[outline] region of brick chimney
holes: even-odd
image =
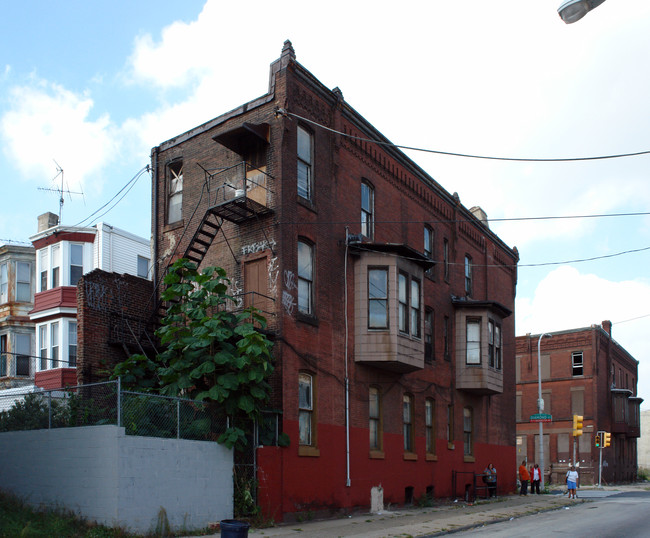
[[[52,227],[57,226],[59,222],[57,215],[50,212],[48,212],[38,216],[38,231],[39,233]]]
[[[612,324],[611,321],[607,320],[605,320],[601,322],[602,328],[607,332],[611,339],[611,328]]]

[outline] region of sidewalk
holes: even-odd
[[[599,488],[584,487],[578,490],[578,499],[572,500],[561,493],[521,496],[517,494],[500,497],[496,499],[479,500],[475,503],[469,505],[464,502],[436,501],[434,507],[384,511],[378,514],[360,514],[343,518],[317,521],[307,521],[280,525],[273,527],[249,530],[248,536],[252,538],[281,538],[302,536],[312,538],[351,537],[358,538],[394,538],[408,536],[423,537],[449,533],[477,526],[511,519],[540,512],[571,507],[587,500],[580,497],[582,491],[588,497],[588,491]],[[641,487],[643,485],[606,486],[598,491],[620,492]],[[218,533],[212,537],[220,537]]]

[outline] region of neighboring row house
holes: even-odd
[[[499,490],[510,491],[515,487],[515,404],[514,306],[518,256],[489,229],[485,213],[477,207],[469,210],[349,106],[338,88],[330,91],[297,61],[290,42],[286,42],[280,58],[271,65],[268,93],[153,148],[153,254],[156,283],[175,259],[186,256],[202,267],[217,265],[225,268],[241,306],[259,306],[269,321],[276,363],[271,407],[291,441],[289,448],[266,446],[256,449],[258,501],[267,516],[280,519],[370,506],[372,492],[383,491],[384,503],[409,504],[424,495],[451,496],[454,471],[460,495],[472,476],[492,462],[499,471]]]
[[[552,416],[552,422],[543,426],[546,476],[554,483],[563,483],[567,468],[573,461],[575,441],[576,464],[583,484],[598,483],[599,475],[600,448],[594,445],[597,431],[611,432],[611,446],[602,450],[603,461],[602,478],[607,482],[635,481],[637,468],[637,439],[640,435],[640,405],[644,399],[637,397],[638,363],[611,335],[611,321],[603,321],[601,325],[550,333],[539,340],[540,334],[516,337],[517,383],[517,443],[519,459],[528,458],[529,462],[539,462],[539,437],[538,424],[530,423],[530,416],[537,413],[538,387],[538,344],[541,365],[542,395],[544,402],[544,413]],[[583,435],[576,437],[572,436],[573,415],[584,416]]]
[[[58,217],[52,213],[46,213],[38,217],[38,233],[30,238],[36,251],[36,290],[33,308],[29,315],[35,329],[35,385],[44,388],[56,388],[77,384],[77,284],[83,276],[96,268],[115,273],[135,275],[146,279],[150,278],[151,258],[150,241],[104,223],[89,227],[67,226],[58,224]]]
[[[34,348],[34,325],[28,316],[33,306],[35,274],[35,259],[34,248],[7,244],[0,246],[0,390],[11,389],[18,389],[33,382],[35,367],[32,356]]]

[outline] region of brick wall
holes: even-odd
[[[152,282],[132,275],[121,275],[96,269],[82,277],[77,288],[78,328],[77,375],[79,384],[95,382],[106,379],[111,369],[129,355],[141,352],[137,342],[141,342],[148,354],[152,351],[144,335],[145,330],[153,338],[153,327],[150,323],[154,303]]]

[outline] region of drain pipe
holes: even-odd
[[[345,410],[346,432],[346,487],[351,487],[350,472],[350,434],[349,411],[349,388],[348,365],[348,297],[347,272],[348,250],[348,238],[349,230],[347,226],[345,229],[345,247],[344,270],[344,309],[345,331]]]

